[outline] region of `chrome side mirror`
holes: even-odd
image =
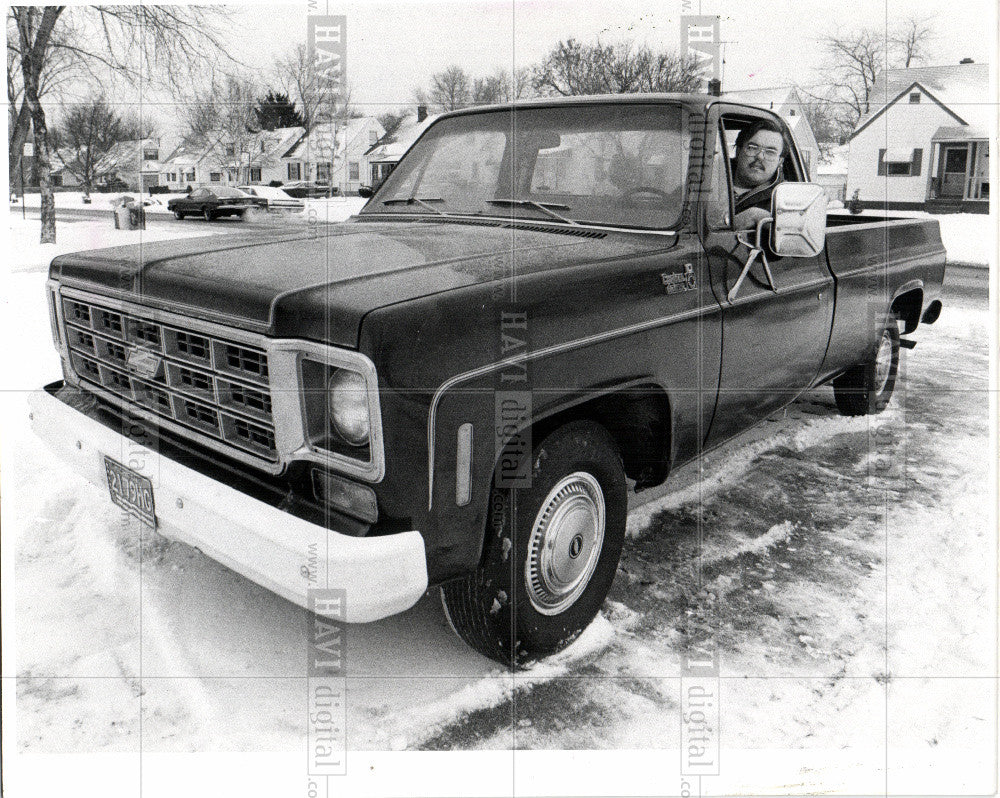
[[[813,257],[821,253],[825,244],[827,198],[823,187],[817,184],[786,182],[776,186],[772,198],[772,214],[771,249],[775,255],[786,257]]]

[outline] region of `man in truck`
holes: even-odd
[[[784,140],[778,124],[766,119],[759,119],[741,131],[737,137],[734,175],[735,211],[735,229],[752,229],[759,219],[770,215],[771,197],[774,189],[782,179],[781,169],[784,155]]]

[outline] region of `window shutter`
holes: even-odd
[[[910,172],[911,176],[919,176],[921,173],[922,156],[923,150],[920,148],[916,148],[913,153],[913,158]]]
[[[887,174],[886,169],[886,164],[884,158],[886,151],[885,149],[879,149],[878,161],[877,176],[884,176]]]

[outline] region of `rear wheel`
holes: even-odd
[[[213,221],[215,217],[212,211],[207,205],[202,208],[202,213],[206,221]]]
[[[866,363],[855,366],[833,380],[834,395],[838,409],[843,415],[852,416],[875,414],[882,412],[889,402],[893,392],[898,370],[899,356],[899,334],[896,319],[889,319],[881,331],[878,344],[870,360]]]
[[[174,215],[176,219],[181,220],[185,219],[185,215],[183,212],[179,211],[174,211]]]
[[[609,433],[597,423],[577,420],[550,433],[533,451],[531,486],[517,489],[492,489],[489,529],[481,566],[473,574],[442,586],[442,597],[448,619],[458,635],[479,652],[510,667],[557,652],[570,644],[590,623],[600,608],[614,579],[624,539],[627,505],[625,476],[620,453]]]

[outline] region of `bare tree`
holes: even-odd
[[[224,45],[216,32],[216,24],[225,20],[226,9],[191,6],[143,5],[129,6],[13,6],[8,11],[8,39],[16,31],[16,49],[11,60],[8,52],[8,74],[19,69],[26,113],[10,111],[15,125],[8,144],[26,141],[29,123],[33,131],[41,195],[41,242],[55,242],[55,218],[50,169],[50,154],[45,112],[41,104],[45,84],[43,77],[52,73],[53,58],[64,58],[73,69],[82,70],[100,83],[113,75],[143,86],[159,85],[181,89],[192,71],[221,57],[229,58]],[[20,156],[21,147],[11,150],[10,157]]]
[[[532,71],[532,85],[539,93],[569,96],[586,94],[660,92],[690,92],[698,90],[704,77],[702,68],[693,56],[685,58],[671,51],[655,52],[645,44],[638,47],[628,40],[606,45],[599,41],[589,45],[570,38],[557,44]]]
[[[822,37],[819,42],[826,53],[826,59],[821,68],[824,82],[830,84],[829,90],[816,94],[837,106],[839,125],[852,131],[860,118],[871,112],[873,103],[882,103],[890,98],[876,96],[880,85],[884,86],[883,75],[889,68],[908,68],[927,57],[933,31],[927,18],[912,16],[892,31],[873,28],[837,30]]]
[[[935,37],[933,25],[934,17],[930,16],[920,16],[913,14],[904,21],[888,37],[890,48],[894,49],[896,58],[905,69],[926,60],[930,44]]]
[[[142,129],[137,118],[129,119],[119,114],[103,96],[93,96],[83,103],[71,105],[65,117],[55,131],[54,139],[62,151],[61,158],[67,169],[78,177],[84,185],[85,192],[89,194],[96,179],[102,176],[103,172],[113,166],[107,159],[120,143],[145,139],[150,128]]]
[[[305,130],[310,131],[315,125],[358,115],[351,103],[352,89],[346,84],[334,89],[321,68],[310,56],[310,49],[304,44],[298,44],[286,55],[277,59],[272,70],[275,82],[299,107]]]
[[[513,72],[503,69],[497,69],[491,74],[473,81],[471,96],[471,103],[475,105],[501,103],[508,103],[528,96],[531,91],[530,71],[525,68],[517,68]]]
[[[442,72],[437,73],[432,76],[428,97],[430,103],[444,111],[454,110],[468,106],[472,99],[472,82],[468,74],[459,65],[452,65]]]

